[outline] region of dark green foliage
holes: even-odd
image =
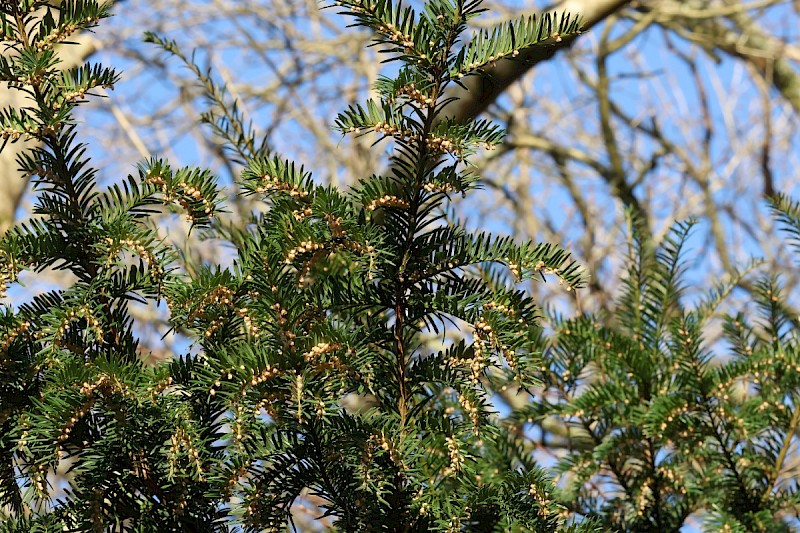
[[[301,166],[271,154],[221,88],[170,42],[149,34],[148,38],[195,69],[213,108],[204,118],[243,165],[241,190],[264,200],[264,212],[243,231],[215,222],[221,206],[213,176],[203,169],[175,169],[157,158],[141,164],[138,173],[100,192],[84,146],[76,141],[72,110],[96,87],[110,87],[118,78],[112,70],[90,65],[59,73],[53,48],[67,33],[91,26],[109,13],[97,2],[6,2],[1,6],[4,32],[16,54],[2,58],[0,75],[32,96],[30,108],[2,112],[4,139],[34,138],[41,144],[18,159],[21,169],[35,178],[37,218],[10,231],[0,242],[3,290],[23,270],[64,269],[76,276],[72,285],[0,314],[0,501],[8,518],[2,531],[168,531],[279,530],[287,526],[298,503],[315,507],[342,531],[550,531],[565,524],[549,480],[492,412],[490,383],[500,375],[528,387],[539,364],[531,334],[538,312],[527,294],[495,281],[501,269],[516,281],[554,273],[569,290],[582,284],[580,272],[561,248],[472,233],[447,224],[443,214],[451,193],[465,194],[477,180],[462,168],[468,155],[501,141],[502,131],[484,120],[461,124],[437,120],[447,85],[497,59],[560,34],[576,33],[579,23],[572,17],[527,19],[458,45],[466,21],[480,11],[478,2],[429,1],[423,14],[390,2],[345,2],[339,7],[375,32],[377,42],[404,64],[396,80],[382,79],[377,88],[383,100],[349,108],[335,122],[343,133],[377,131],[395,142],[390,175],[364,179],[349,193],[317,184]],[[232,269],[203,264],[188,274],[177,267],[176,255],[148,220],[166,206],[179,209],[193,226],[235,245],[236,259]],[[173,328],[192,338],[196,350],[149,368],[140,363],[127,303],[164,298]],[[57,500],[49,477],[58,468],[65,486]],[[439,340],[445,331],[459,332],[461,339],[448,347]],[[355,397],[359,408],[345,407]]]
[[[710,341],[707,337],[715,327],[711,311],[740,280],[736,278],[717,288],[693,310],[681,303],[685,280],[682,254],[692,224],[676,224],[658,247],[644,239],[634,223],[631,233],[630,264],[622,293],[612,314],[564,319],[552,316],[555,334],[542,337],[541,344],[548,365],[540,377],[546,384],[543,403],[529,405],[515,413],[519,424],[559,421],[571,451],[560,461],[558,481],[563,490],[560,502],[577,515],[598,518],[607,530],[646,532],[678,531],[692,512],[702,519],[704,531],[788,531],[798,503],[797,485],[787,465],[796,443],[800,373],[797,326],[785,312],[786,304],[779,281],[767,276],[757,282],[756,317],[744,313],[723,317],[722,339]],[[800,207],[783,196],[771,204],[792,237],[800,231]]]

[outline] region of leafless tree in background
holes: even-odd
[[[791,191],[798,158],[797,118],[800,107],[800,85],[797,5],[779,0],[613,1],[570,0],[549,5],[488,4],[496,21],[547,8],[580,12],[592,30],[567,51],[567,41],[531,52],[524,62],[500,62],[487,82],[475,80],[449,114],[462,118],[485,112],[506,126],[510,134],[503,148],[486,156],[480,169],[490,187],[478,205],[463,210],[474,222],[500,224],[518,237],[567,242],[594,274],[591,291],[580,296],[585,306],[606,306],[617,276],[614,260],[620,247],[623,205],[645,220],[657,236],[676,218],[701,217],[703,271],[710,279],[731,272],[752,254],[762,255],[773,268],[789,271],[778,245],[768,240],[770,225],[760,199],[777,190]],[[370,149],[370,138],[357,142],[339,139],[328,127],[342,105],[367,92],[379,73],[375,48],[365,49],[369,35],[346,32],[333,9],[320,11],[316,2],[292,0],[195,1],[191,0],[131,0],[119,3],[116,19],[96,36],[102,44],[100,59],[124,68],[124,80],[116,95],[85,116],[90,139],[109,180],[129,172],[135,161],[155,152],[175,161],[208,164],[228,179],[237,169],[208,129],[197,126],[196,116],[207,107],[193,73],[140,41],[144,27],[176,39],[187,53],[195,49],[198,65],[210,68],[277,151],[309,165],[319,179],[342,185],[381,169],[379,152]],[[0,214],[7,221],[18,204],[15,193],[3,198]],[[1,178],[4,191],[19,190],[20,181],[6,172]],[[559,61],[546,61],[559,52]]]

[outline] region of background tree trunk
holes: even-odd
[[[7,144],[0,154],[0,235],[4,234],[14,223],[16,213],[28,184],[28,179],[20,174],[16,160],[19,154],[33,147],[33,141],[26,140],[11,144]],[[62,63],[58,66],[65,70],[81,65],[99,46],[99,41],[91,35],[86,34],[78,36],[74,41],[79,45],[69,45],[61,48],[59,52]],[[8,87],[4,82],[0,87],[0,109],[9,107],[20,108],[31,105],[32,100],[22,92]]]

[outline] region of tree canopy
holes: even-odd
[[[5,52],[0,61],[0,78],[16,96],[0,113],[4,153],[33,185],[31,217],[7,228],[0,239],[0,453],[0,531],[257,531],[294,529],[356,531],[675,531],[693,525],[708,531],[791,531],[797,521],[796,444],[800,366],[790,254],[799,252],[800,203],[777,189],[783,181],[770,157],[793,143],[774,108],[760,120],[767,138],[751,150],[739,146],[735,163],[758,159],[769,214],[784,234],[762,233],[788,251],[768,258],[767,268],[731,257],[708,173],[724,171],[710,162],[728,150],[715,145],[714,115],[700,61],[684,48],[723,51],[746,63],[763,94],[778,90],[788,114],[794,113],[791,56],[753,56],[778,45],[755,26],[778,2],[763,5],[597,2],[584,13],[565,11],[526,15],[486,27],[491,14],[480,1],[437,0],[411,5],[385,0],[342,0],[326,7],[357,27],[344,30],[379,54],[363,65],[376,74],[360,102],[342,98],[328,125],[346,140],[337,148],[317,135],[322,161],[281,156],[275,133],[252,118],[253,95],[243,95],[207,55],[185,52],[184,44],[157,31],[145,34],[166,73],[181,67],[195,80],[188,108],[202,94],[203,122],[214,164],[181,166],[148,150],[159,134],[143,139],[129,121],[127,135],[144,157],[119,180],[81,134],[103,124],[81,123],[79,107],[126,81],[112,68],[82,61],[83,36],[121,5],[91,0],[22,0],[0,4]],[[676,144],[675,135],[697,131],[663,112],[640,118],[612,92],[617,53],[655,24],[674,32],[685,42],[665,45],[691,71],[699,95],[702,143]],[[525,174],[524,164],[556,174],[582,220],[575,247],[526,239],[526,230],[510,236],[464,219],[485,188],[504,191],[521,217],[530,208],[531,188],[509,188]],[[572,115],[556,109],[546,130],[533,128],[536,112],[503,111],[520,87],[513,82],[603,21],[591,74],[581,68],[581,54],[553,60],[573,64],[567,88],[592,88],[598,121],[573,146],[558,131],[575,132]],[[698,272],[687,249],[698,224],[688,217],[662,229],[655,199],[641,190],[660,171],[678,171],[703,193],[703,215],[722,269]],[[295,92],[331,76],[306,75],[303,61],[278,76],[277,97],[264,104],[300,123],[298,146],[323,113],[301,122]],[[583,202],[592,187],[580,187],[575,164],[594,173],[625,208],[605,218]],[[491,175],[505,153],[525,147],[541,152],[536,161],[519,159],[501,184]],[[604,220],[620,219],[625,251],[601,268],[615,241],[599,242]],[[269,31],[288,32],[281,54],[306,56],[291,45],[304,24],[290,25],[277,15]],[[573,215],[551,205],[535,220],[568,223]],[[51,284],[28,299],[18,286],[33,280]],[[172,336],[160,347],[148,329]],[[544,232],[560,241],[576,230]],[[731,215],[734,226],[756,212]],[[546,94],[538,84],[522,99]],[[730,46],[731,31],[749,39]],[[557,279],[546,292],[533,288]],[[364,154],[346,163],[341,154]],[[318,179],[314,166],[331,170]]]

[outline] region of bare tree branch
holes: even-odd
[[[659,13],[658,22],[684,38],[696,43],[707,51],[712,52],[717,50],[744,61],[754,67],[763,77],[771,80],[773,86],[792,106],[796,112],[800,112],[800,75],[787,58],[787,44],[766,32],[746,11],[754,6],[726,0],[724,6],[711,6],[707,0],[688,2],[665,2],[664,1],[641,3],[637,10],[648,14],[655,10]]]
[[[513,60],[505,59],[497,62],[496,66],[486,69],[486,76],[475,76],[465,79],[464,88],[457,88],[449,96],[459,98],[447,106],[442,115],[460,121],[465,121],[485,111],[488,106],[513,83],[519,79],[538,63],[552,58],[558,50],[569,46],[574,42],[575,38],[566,38],[558,42],[552,41],[550,46],[538,46],[520,51],[519,57]],[[628,0],[565,0],[554,6],[557,13],[565,12],[583,17],[584,29],[589,29],[628,4]]]

